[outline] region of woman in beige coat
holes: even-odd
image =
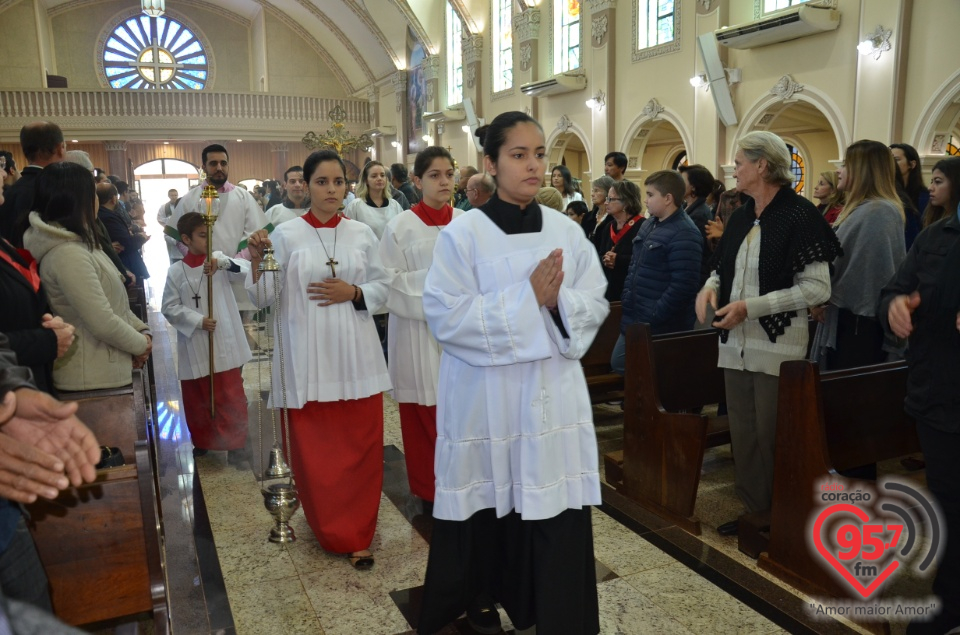
[[[66,163],[48,165],[37,178],[37,193],[29,227],[24,236],[24,245],[39,263],[40,274],[52,311],[76,327],[76,340],[67,353],[54,366],[54,386],[61,391],[77,391],[119,387],[132,383],[132,368],[144,365],[152,347],[152,339],[148,327],[132,313],[123,282],[116,268],[99,246],[93,226],[97,208],[94,182],[89,171],[78,165]]]

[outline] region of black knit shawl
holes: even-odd
[[[744,240],[755,224],[761,225],[759,265],[759,291],[761,295],[793,286],[794,276],[812,262],[831,262],[843,253],[840,244],[833,230],[811,202],[797,194],[790,186],[783,186],[757,220],[755,212],[755,201],[751,200],[733,212],[716,250],[713,270],[719,270],[720,281],[719,308],[729,303],[733,280],[736,274],[735,265],[737,255]],[[794,310],[760,317],[759,322],[772,343],[783,334],[791,319],[797,315]],[[721,341],[726,342],[729,332],[721,329]]]

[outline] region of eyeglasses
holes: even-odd
[[[607,196],[608,197],[605,197],[606,202],[619,201],[620,201],[623,199],[615,197],[611,197]]]

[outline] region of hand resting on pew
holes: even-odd
[[[46,483],[64,490],[68,485],[78,486],[85,482],[92,482],[96,477],[95,465],[100,459],[100,448],[96,437],[75,415],[78,405],[74,402],[60,402],[47,394],[30,388],[20,388],[15,391],[15,404],[11,416],[0,424],[2,434],[54,457],[60,466],[59,475],[65,474],[67,478]],[[6,465],[0,465],[0,485],[19,487],[35,475],[17,474],[11,482],[2,477],[9,475]],[[5,411],[10,409],[5,400]],[[7,496],[15,500],[22,499]],[[8,458],[5,452],[3,459]],[[0,495],[8,495],[0,491]]]

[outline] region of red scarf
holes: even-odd
[[[310,226],[318,229],[321,228],[333,228],[337,227],[343,217],[338,213],[333,216],[330,220],[324,223],[319,220],[319,219],[309,211],[300,217],[305,220]]]
[[[448,225],[452,219],[453,209],[450,204],[446,204],[439,210],[431,207],[422,201],[410,208],[426,225],[438,227]]]
[[[641,217],[637,215],[628,220],[623,226],[619,232],[615,232],[615,222],[610,222],[610,235],[615,247],[622,238]]]
[[[193,268],[201,266],[205,262],[206,254],[196,254],[188,253],[184,256],[183,261],[184,265]]]
[[[0,257],[9,264],[23,276],[31,286],[36,294],[39,290],[40,284],[40,278],[38,274],[37,264],[31,253],[24,249],[17,249],[16,251],[26,264],[28,265],[25,267],[15,260],[4,250],[0,250]]]

